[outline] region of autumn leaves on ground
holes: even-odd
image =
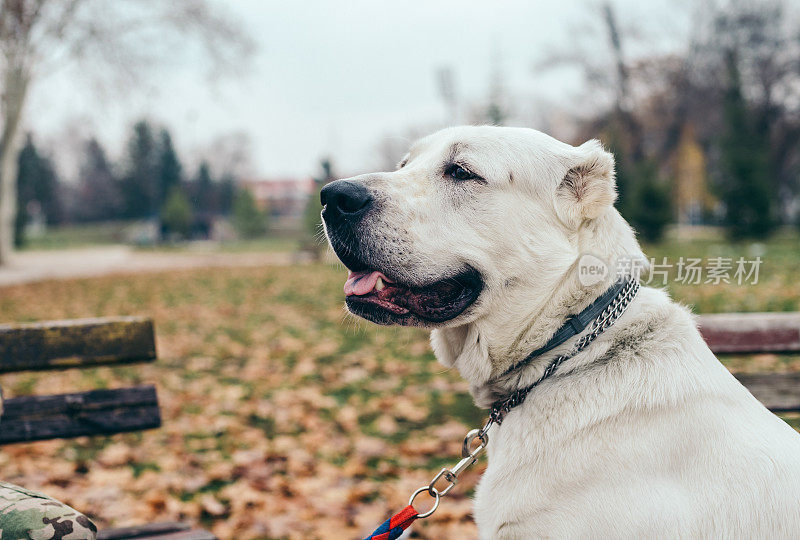
[[[0,321],[24,321],[136,314],[155,318],[160,359],[153,365],[6,376],[0,382],[7,396],[64,392],[147,383],[158,385],[164,427],[143,433],[4,446],[0,451],[0,478],[62,499],[87,513],[101,526],[176,520],[196,522],[223,538],[356,538],[406,504],[410,493],[430,479],[443,466],[457,462],[464,433],[481,422],[485,413],[475,408],[459,375],[436,364],[423,331],[374,327],[345,316],[342,307],[343,268],[312,264],[308,266],[205,269],[48,282],[0,289]],[[704,285],[672,287],[675,295],[701,312],[719,311],[800,310],[800,283],[792,273],[800,258],[794,241],[767,245],[759,285]],[[414,524],[416,538],[474,538],[470,497],[485,462],[464,474],[432,519]],[[766,356],[729,361],[732,368],[756,371],[800,369],[798,358]],[[692,246],[684,256],[716,256],[715,250],[737,251],[734,246]],[[677,247],[662,252],[672,257]]]

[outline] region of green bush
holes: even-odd
[[[267,217],[266,213],[259,209],[254,198],[250,192],[245,189],[240,189],[236,195],[233,202],[232,217],[233,224],[236,230],[241,237],[246,239],[250,239],[262,236],[266,233],[267,227]]]
[[[186,238],[189,234],[192,226],[193,216],[191,206],[187,197],[179,185],[171,188],[171,189],[161,212],[161,221],[167,233],[174,234]]]

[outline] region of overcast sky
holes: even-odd
[[[382,137],[407,133],[409,128],[436,125],[447,121],[447,110],[437,90],[436,71],[444,65],[452,68],[461,102],[477,103],[489,96],[492,73],[502,72],[504,88],[513,96],[531,96],[531,103],[555,101],[565,103],[581,93],[576,76],[561,72],[540,73],[533,67],[548,51],[569,50],[578,33],[599,14],[595,3],[559,0],[474,2],[442,0],[399,2],[369,0],[280,2],[261,0],[231,0],[219,3],[240,19],[259,47],[246,74],[209,84],[201,67],[190,65],[159,74],[156,81],[102,98],[92,90],[91,81],[98,73],[81,76],[69,70],[39,79],[28,104],[28,126],[49,145],[62,145],[67,126],[82,133],[95,133],[116,157],[133,121],[144,116],[168,125],[180,152],[188,156],[221,135],[243,131],[250,137],[254,174],[260,177],[301,176],[316,173],[320,156],[332,154],[339,172],[367,171],[381,162],[378,150]],[[660,0],[618,0],[619,17],[629,25],[652,32],[661,41],[668,42],[681,20],[671,16],[670,3]],[[68,154],[70,149],[53,149],[58,154]],[[605,51],[597,50],[598,58],[606,57]]]

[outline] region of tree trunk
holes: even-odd
[[[2,118],[2,133],[0,137],[0,266],[7,265],[14,249],[14,229],[17,206],[17,156],[20,121],[28,83],[28,78],[21,67],[7,66],[3,78],[3,85],[2,104],[0,111]]]
[[[620,123],[625,132],[623,142],[626,148],[628,157],[633,164],[639,163],[644,157],[642,127],[631,108],[630,73],[625,58],[621,34],[616,19],[616,14],[610,2],[606,2],[602,7],[605,22],[617,72],[616,83],[617,84],[615,110],[616,121]]]

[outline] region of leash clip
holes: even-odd
[[[427,486],[422,486],[413,493],[408,504],[413,507],[413,501],[420,494],[427,491],[430,496],[435,499],[434,504],[431,509],[418,515],[417,518],[425,518],[431,515],[438,507],[440,498],[448,494],[458,481],[458,476],[465,470],[475,463],[480,455],[486,448],[489,441],[488,430],[494,421],[490,418],[483,428],[477,428],[468,432],[462,443],[462,459],[452,468],[443,468],[431,481]],[[439,489],[435,486],[443,477],[448,483],[444,489]],[[477,439],[481,442],[473,448],[473,443]]]
[[[484,427],[479,429],[477,428],[470,431],[466,435],[462,444],[462,458],[472,457],[476,457],[485,449],[488,444],[488,429],[494,421],[490,419]],[[482,442],[473,450],[471,450],[471,444],[477,437]]]

